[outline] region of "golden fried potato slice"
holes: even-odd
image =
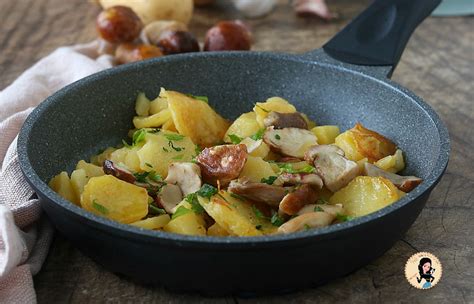
[[[161,90],[160,97],[168,99],[168,109],[170,110],[173,121],[176,128],[180,134],[187,136],[196,144],[202,147],[209,147],[217,144],[222,141],[230,123],[218,114],[205,102],[174,91]]]
[[[232,141],[228,135],[233,135],[237,136],[241,138],[249,137],[257,133],[261,128],[257,121],[255,112],[247,112],[249,113],[244,113],[237,118],[231,125],[228,129],[223,140],[228,143],[232,143]]]
[[[67,172],[64,171],[62,172],[51,179],[48,185],[63,198],[77,205],[79,204],[79,200],[75,193],[68,175]]]

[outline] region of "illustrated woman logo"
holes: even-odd
[[[432,282],[436,279],[433,275],[435,271],[435,270],[432,266],[432,262],[430,258],[425,257],[421,259],[420,260],[418,267],[419,272],[419,276],[417,276],[417,282],[421,284],[423,289],[431,288],[432,284]]]

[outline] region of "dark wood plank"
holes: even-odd
[[[473,130],[474,116],[474,18],[428,18],[415,32],[392,79],[412,90],[427,101],[438,113],[450,130],[452,149],[451,160],[446,174],[433,192],[427,205],[407,235],[383,256],[355,273],[317,288],[283,296],[252,299],[218,298],[210,299],[192,295],[177,295],[161,289],[138,285],[103,269],[79,252],[60,236],[56,237],[48,258],[41,272],[35,278],[39,303],[137,302],[142,303],[183,303],[187,302],[218,303],[329,303],[349,300],[355,303],[405,302],[410,303],[440,302],[461,303],[474,302],[474,223],[472,219],[474,200]],[[90,41],[95,37],[94,19],[100,9],[84,0],[21,0],[0,2],[0,88],[4,88],[30,65],[59,46]],[[255,32],[254,50],[302,53],[319,47],[340,29],[370,1],[347,0],[327,1],[340,16],[339,21],[328,23],[315,19],[296,18],[286,0],[281,0],[275,12],[266,18],[249,21]],[[410,287],[404,278],[403,267],[409,256],[418,251],[429,251],[438,256],[443,264],[443,279],[433,290],[421,291]],[[211,8],[197,10],[190,27],[202,42],[206,29],[218,20],[240,17],[227,1],[223,0]]]

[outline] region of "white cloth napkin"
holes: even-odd
[[[0,165],[0,232],[0,303],[36,303],[36,297],[32,276],[38,273],[46,257],[53,235],[53,228],[46,218],[41,214],[40,201],[28,185],[20,170],[16,150],[16,137],[25,119],[34,108],[47,97],[66,85],[91,74],[112,66],[112,57],[107,55],[98,56],[98,43],[95,41],[88,44],[59,48],[26,71],[8,87],[0,92]]]

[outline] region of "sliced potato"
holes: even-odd
[[[161,229],[166,225],[168,224],[170,220],[170,216],[168,214],[164,214],[154,217],[152,217],[142,220],[131,223],[130,225],[146,229],[154,230]]]
[[[77,169],[77,170],[72,171],[70,180],[71,181],[71,185],[75,194],[75,195],[78,199],[78,203],[84,188],[90,178],[87,175],[86,171],[83,169]]]
[[[390,140],[378,133],[374,131],[368,129],[364,127],[359,123],[357,123],[354,128],[350,130],[354,135],[356,146],[359,152],[363,155],[368,158],[371,163],[396,152],[396,145]]]
[[[239,178],[243,178],[243,177],[247,178],[250,182],[261,182],[262,178],[267,178],[270,176],[274,176],[275,174],[270,164],[262,159],[261,157],[248,156],[245,164],[240,174]]]
[[[133,119],[133,123],[135,127],[135,128],[139,129],[144,128],[154,128],[162,126],[165,123],[171,118],[171,113],[168,109],[164,109],[158,113],[150,116],[143,117],[139,116],[135,116]]]
[[[132,223],[141,219],[147,215],[148,211],[148,194],[146,189],[120,180],[110,174],[98,177],[92,177],[84,188],[81,198],[81,206],[92,213],[112,219],[122,223]]]
[[[241,141],[241,144],[245,144],[247,146],[247,150],[251,156],[259,157],[264,158],[269,154],[270,150],[269,146],[262,140],[254,140],[249,137],[245,138]]]
[[[175,213],[177,215],[179,208],[186,208],[185,213],[174,218],[164,227],[164,231],[180,234],[191,235],[206,235],[205,222],[203,216],[192,211],[191,205],[184,199],[182,202],[178,204]]]
[[[90,177],[94,177],[101,176],[105,174],[102,168],[93,164],[88,163],[83,160],[81,160],[77,163],[76,167],[76,171],[78,169],[83,169],[86,171],[86,175],[90,178]]]
[[[316,135],[319,144],[331,144],[335,143],[335,139],[340,133],[339,127],[334,125],[326,125],[322,126],[318,126],[311,129],[311,131]]]
[[[178,92],[162,90],[159,96],[167,99],[172,118],[175,126],[179,133],[189,137],[194,143],[202,147],[208,147],[217,144],[223,140],[225,133],[230,125],[228,121],[215,112],[206,102],[190,97]]]
[[[359,176],[354,179],[345,187],[336,192],[329,200],[331,204],[342,204],[348,215],[355,216],[362,216],[374,212],[391,204],[400,198],[398,189],[388,179],[381,177]]]
[[[143,92],[140,92],[136,98],[135,107],[136,114],[139,116],[147,116],[149,115],[150,101]]]
[[[173,132],[177,132],[176,126],[174,124],[173,120],[171,119],[169,120],[165,123],[163,124],[162,129],[165,130],[171,131]]]
[[[335,138],[335,144],[343,150],[345,154],[345,157],[350,160],[356,161],[356,162],[366,157],[360,153],[356,145],[354,134],[349,130],[342,133]]]
[[[233,143],[229,136],[230,135],[235,135],[241,138],[249,137],[257,133],[261,128],[259,124],[257,123],[256,116],[255,112],[249,112],[241,115],[232,123],[225,134],[224,141],[228,143]]]
[[[165,98],[157,97],[157,98],[150,102],[150,104],[149,113],[152,115],[156,114],[162,111],[163,110],[168,108],[168,103],[166,99]]]
[[[113,147],[107,147],[109,148],[105,149],[102,153],[95,155],[91,157],[91,163],[93,164],[101,167],[106,159],[110,159],[110,155],[117,149]]]
[[[256,119],[261,129],[265,127],[264,123],[264,119],[267,117],[268,113],[272,111],[282,113],[292,113],[296,112],[296,108],[286,100],[280,97],[271,97],[266,100],[266,102],[257,102],[253,109],[256,114]]]
[[[405,165],[404,159],[402,150],[398,149],[397,149],[395,153],[395,154],[387,156],[375,162],[374,165],[375,165],[384,170],[392,173],[396,173],[404,169]]]
[[[199,202],[210,216],[224,229],[231,235],[244,236],[254,236],[275,233],[276,229],[267,219],[262,218],[258,218],[253,207],[249,202],[234,197],[228,192],[222,190],[210,199],[198,196]]]
[[[207,231],[207,235],[210,236],[215,236],[220,237],[227,236],[231,235],[217,223],[215,223],[209,227]]]
[[[67,173],[67,172],[63,171],[51,179],[48,185],[63,198],[75,204],[79,204],[79,200],[75,193],[71,184],[71,182]]]
[[[188,137],[169,131],[163,131],[153,134],[147,132],[145,139],[145,143],[143,147],[136,152],[139,159],[141,170],[147,171],[154,170],[164,178],[167,176],[168,168],[169,164],[173,162],[190,162],[196,153],[194,144]]]

